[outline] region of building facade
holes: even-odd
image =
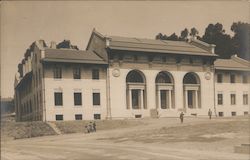
[[[86,51],[81,51],[70,45],[65,48],[61,48],[53,42],[49,48],[43,40],[34,42],[26,52],[24,59],[18,66],[19,75],[15,78],[15,101],[17,121],[36,120],[48,121],[63,120],[119,119],[130,118],[159,117],[178,117],[180,112],[184,112],[186,116],[207,116],[208,110],[213,110],[215,115],[224,116],[230,116],[248,114],[249,106],[249,62],[243,60],[237,57],[233,57],[229,60],[220,60],[214,52],[215,46],[205,43],[193,38],[186,42],[143,39],[112,36],[104,36],[94,30],[87,46]],[[228,81],[228,75],[232,78],[234,74],[234,84]],[[223,74],[223,81],[219,80]],[[221,104],[221,93],[223,101]]]

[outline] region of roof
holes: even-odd
[[[231,59],[217,59],[214,63],[215,69],[220,70],[228,70],[245,71],[250,71],[250,62],[240,58],[236,56],[232,56]]]
[[[174,54],[189,55],[210,56],[217,56],[216,54],[209,52],[209,51],[196,46],[188,42],[182,41],[177,41],[161,40],[147,39],[135,38],[131,38],[115,36],[111,36],[106,38],[110,40],[108,47],[109,48],[115,50],[139,51],[148,52],[167,53]]]
[[[77,63],[96,64],[108,64],[104,60],[91,51],[86,51],[70,49],[54,49],[49,48],[45,49],[45,55],[42,61],[47,62],[60,62]]]

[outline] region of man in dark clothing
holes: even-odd
[[[97,123],[93,122],[93,131],[96,132],[96,124]]]
[[[184,115],[183,111],[182,113],[181,111],[180,116],[181,123],[183,123]]]
[[[210,108],[208,112],[209,119],[211,119],[212,115],[212,112]]]

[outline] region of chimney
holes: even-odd
[[[56,42],[55,41],[51,41],[50,46],[50,48],[55,49],[56,49]]]

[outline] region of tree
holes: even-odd
[[[179,39],[183,41],[187,40],[187,39],[189,32],[187,28],[185,28],[182,32],[181,30],[181,34]]]
[[[249,60],[250,60],[250,24],[246,23],[238,22],[237,23],[233,23],[230,30],[234,32],[234,36],[232,38],[232,42],[234,49],[235,47],[235,52],[237,53],[239,57]]]
[[[190,32],[190,36],[195,37],[199,34],[198,30],[197,29],[193,27],[194,28],[191,28]]]
[[[235,54],[235,50],[232,44],[232,40],[230,35],[226,34],[225,35],[225,30],[223,29],[223,25],[219,23],[215,23],[217,24],[209,24],[205,30],[205,32],[201,39],[199,39],[205,42],[210,44],[214,44],[216,45],[215,49],[215,53],[219,55],[222,58],[230,58],[231,56],[231,55]]]

